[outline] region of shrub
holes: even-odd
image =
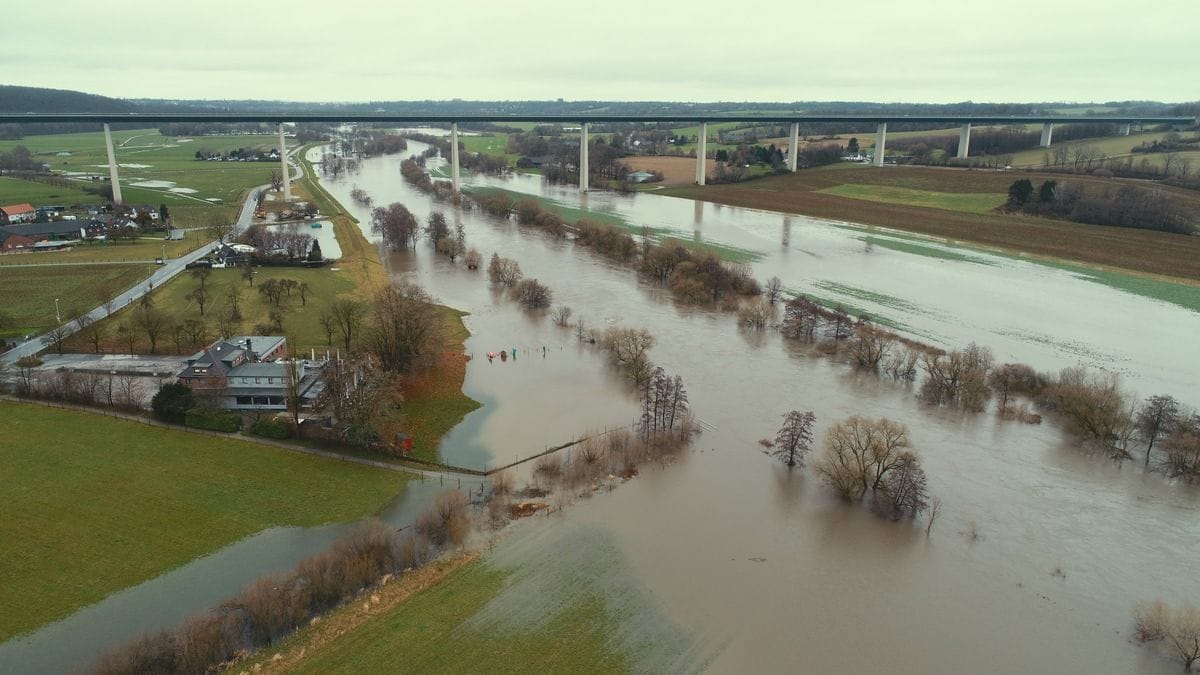
[[[189,427],[231,433],[239,430],[242,422],[241,415],[237,413],[227,411],[207,405],[198,405],[186,411],[184,423]]]
[[[248,429],[249,433],[261,437],[279,439],[288,439],[291,435],[291,430],[290,426],[287,422],[273,418],[260,418],[253,423]]]

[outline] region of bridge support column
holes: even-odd
[[[119,181],[118,168],[109,124],[105,123],[103,126],[105,139],[112,191],[114,205],[119,205],[123,204]]]
[[[697,162],[696,167],[695,183],[702,186],[705,185],[706,177],[706,160],[707,122],[701,122],[699,126],[699,131],[696,152],[696,158]]]
[[[799,122],[793,122],[790,127],[788,157],[787,164],[790,171],[795,172],[797,169],[798,143],[799,139]]]
[[[451,123],[451,149],[450,153],[452,187],[455,194],[460,193],[460,172],[459,137],[458,122]]]
[[[1050,147],[1052,138],[1053,123],[1047,122],[1043,124],[1039,146],[1044,148],[1046,147]]]
[[[1128,123],[1120,125],[1118,133],[1122,136],[1129,136],[1131,132],[1131,124]]]
[[[281,161],[281,168],[283,191],[283,198],[285,202],[290,202],[292,198],[290,188],[290,172],[287,157],[286,143],[284,133],[284,126],[282,122],[278,125],[279,145],[279,150]]]
[[[585,122],[581,124],[580,148],[579,171],[580,188],[581,192],[587,192],[589,189],[589,123]]]
[[[971,127],[971,123],[964,123],[961,128],[957,154],[957,158],[964,159],[968,157],[969,149]]]
[[[873,162],[874,166],[883,166],[885,153],[886,140],[887,122],[878,123],[875,144]]]

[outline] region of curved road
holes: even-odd
[[[114,299],[113,306],[114,311],[127,306],[140,298],[154,288],[162,285],[185,270],[186,265],[208,255],[218,242],[213,240],[180,257],[168,260],[149,277],[123,292]],[[47,347],[44,333],[29,340],[0,355],[0,363],[11,364],[22,357],[36,354]],[[230,236],[235,236],[243,229],[251,224],[256,204],[255,196],[259,190],[270,188],[269,184],[250,189]],[[109,316],[102,304],[86,313],[94,322]],[[70,334],[77,332],[79,326],[74,321],[63,324]],[[296,180],[303,176],[303,169],[292,163]],[[289,151],[289,155],[294,155],[300,146]]]

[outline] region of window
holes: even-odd
[[[261,378],[259,377],[255,377],[254,380],[255,380],[255,384],[260,384],[261,382]]]
[[[285,401],[283,397],[279,396],[270,396],[270,405],[284,405]]]
[[[246,377],[242,377],[241,379],[241,383],[243,384],[247,384],[248,382],[248,378]]]
[[[237,405],[246,405],[244,406],[252,405],[252,396],[237,396],[236,399]]]

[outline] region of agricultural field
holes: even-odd
[[[184,232],[184,239],[168,241],[162,236],[144,236],[137,239],[121,240],[85,241],[68,250],[20,254],[11,254],[0,257],[0,267],[41,263],[51,263],[109,262],[116,263],[141,262],[152,262],[159,257],[174,258],[179,257],[215,239],[202,230]]]
[[[113,131],[113,138],[124,200],[130,204],[201,205],[239,202],[247,189],[267,183],[272,172],[280,169],[278,162],[214,162],[195,159],[198,150],[225,152],[239,148],[276,148],[278,141],[275,135],[238,135],[173,138],[163,136],[155,129]],[[0,152],[6,152],[17,146],[24,146],[32,152],[35,160],[47,164],[54,173],[78,180],[81,185],[93,186],[99,182],[90,180],[91,176],[107,177],[108,171],[103,132],[30,136],[21,139],[0,141]]]
[[[403,488],[404,474],[298,454],[243,441],[210,437],[91,414],[12,402],[0,402],[7,429],[0,439],[0,500],[5,506],[5,517],[0,520],[0,579],[0,642],[61,618],[120,589],[132,586],[271,526],[306,526],[357,519],[375,512]]]
[[[1104,190],[1113,185],[1111,180],[1081,176],[904,166],[880,168],[844,163],[737,184],[667,188],[655,193],[717,202],[737,206],[801,214],[910,231],[999,250],[1109,268],[1184,279],[1192,283],[1200,281],[1200,238],[1150,231],[1087,225],[1030,216],[983,211],[988,199],[1004,202],[1010,183],[1022,177],[1037,183],[1048,178],[1082,184],[1085,190]],[[1200,210],[1200,193],[1165,188],[1189,209]]]
[[[73,265],[34,267],[0,267],[0,282],[7,291],[4,311],[11,319],[10,325],[0,328],[0,337],[18,337],[32,333],[40,333],[56,325],[55,302],[57,298],[62,315],[68,317],[73,310],[89,310],[99,305],[98,292],[105,287],[121,292],[148,278],[155,265],[135,264],[130,265]],[[22,260],[47,254],[31,254],[11,257]]]
[[[62,187],[34,181],[25,180],[13,177],[3,176],[0,180],[0,204],[29,203],[34,205],[45,204],[59,204],[68,206],[100,204],[104,201],[100,195],[85,192],[77,187]]]
[[[467,152],[478,153],[490,156],[503,156],[510,167],[514,166],[520,155],[506,152],[507,144],[507,135],[501,134],[476,136],[472,135],[464,135],[459,137],[464,145]]]

